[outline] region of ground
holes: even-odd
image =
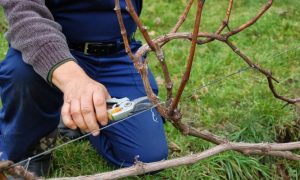
[[[247,65],[227,47],[219,42],[214,43],[197,48],[197,53],[190,80],[183,96],[181,108],[184,113],[183,119],[196,127],[209,130],[234,141],[255,142],[284,142],[300,140],[300,106],[287,106],[283,108],[285,103],[274,98],[268,88],[266,78],[253,70],[246,71],[210,86],[203,88],[201,86],[232,73]],[[280,93],[291,97],[300,96],[300,0],[287,0],[285,1],[275,1],[273,6],[261,20],[252,27],[232,38],[238,47],[262,66],[273,71],[274,75],[281,80],[276,86]],[[184,166],[165,170],[157,174],[143,177],[136,177],[132,179],[283,179],[289,177],[294,180],[300,178],[300,163],[277,158],[256,156],[252,157],[247,157],[234,152],[227,152],[189,166]],[[50,177],[73,176],[92,174],[108,171],[112,169],[95,152],[85,140],[68,146],[54,152],[55,158]],[[153,37],[169,32],[177,20],[178,16],[183,10],[186,0],[176,1],[164,0],[144,1],[144,10],[142,14],[142,19]],[[170,151],[169,159],[201,151],[213,146],[213,145],[195,138],[182,136],[171,124],[166,123],[166,131],[169,142],[175,143],[180,147],[180,151]],[[171,64],[170,69],[176,86],[179,82],[183,73],[189,47],[189,42],[176,41],[169,44],[164,48],[167,62]],[[218,27],[226,11],[227,1],[212,0],[206,1],[201,31],[212,32]],[[266,0],[247,1],[243,0],[235,2],[230,27],[234,28],[254,16]],[[7,48],[7,44],[3,36],[6,26],[2,14],[0,20],[0,59],[4,59]],[[164,100],[165,94],[161,81],[162,77],[158,63],[151,53],[149,57],[150,64],[162,89],[160,96]],[[191,31],[195,9],[180,31]]]

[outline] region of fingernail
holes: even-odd
[[[101,123],[102,126],[105,126],[109,123],[106,121]]]
[[[100,133],[100,131],[98,129],[97,131],[93,131],[92,135],[94,136],[98,136]]]

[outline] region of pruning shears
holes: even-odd
[[[142,97],[132,100],[132,102],[129,98],[125,97],[120,99],[116,98],[112,98],[106,101],[106,102],[108,109],[107,111],[109,120],[120,120],[130,116],[136,113],[144,110],[149,109],[153,106],[152,105],[149,101],[147,96],[143,97]]]

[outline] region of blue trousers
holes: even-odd
[[[56,129],[60,118],[60,111],[63,101],[63,96],[61,92],[44,81],[40,76],[36,74],[31,66],[24,63],[20,52],[12,48],[9,48],[7,55],[0,67],[0,90],[2,102],[2,108],[0,112],[0,159],[4,160],[8,159],[16,162],[26,158],[27,150],[33,145],[39,142],[39,139]],[[138,155],[141,162],[150,162],[162,160],[167,158],[168,152],[162,118],[155,109],[152,110],[131,118],[123,122],[101,131],[100,135],[96,137],[89,137],[90,142],[97,152],[114,165],[119,166],[129,166],[133,164],[134,158]],[[78,63],[90,77],[106,86],[111,96],[119,98],[126,97],[133,99],[146,95],[143,86],[139,73],[135,69],[131,61],[124,51],[109,56],[101,57],[87,56],[80,52],[72,52]],[[157,86],[151,72],[149,72],[150,79],[153,89],[157,94]],[[137,42],[133,42],[131,45],[134,51],[141,45]]]

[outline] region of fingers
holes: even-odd
[[[64,92],[64,100],[65,102],[62,108],[62,116],[64,124],[68,127],[72,129],[80,128],[83,131],[87,132],[91,132],[95,136],[99,135],[99,122],[102,126],[107,125],[108,121],[106,105],[106,99],[110,98],[110,96],[106,89],[103,85],[96,82],[87,80],[86,79],[83,81],[75,81],[66,88]]]
[[[72,118],[78,127],[82,130],[86,132],[88,132],[88,128],[86,124],[82,115],[80,101],[77,99],[73,99],[71,102],[71,106],[70,111],[71,109],[71,114]]]
[[[102,96],[104,95],[98,92],[94,92],[93,95],[93,101],[96,113],[96,116],[99,123],[104,126],[105,125],[107,125],[108,121],[107,111],[106,104],[106,100],[104,96]]]
[[[10,161],[0,161],[0,171],[4,169],[9,168],[9,166],[10,166],[14,163]]]
[[[66,102],[65,102],[62,107],[61,114],[64,124],[71,129],[76,129],[77,127],[72,118],[70,112],[70,107],[71,107],[70,103]]]
[[[81,101],[81,111],[85,122],[90,132],[95,136],[99,135],[100,131],[99,130],[99,126],[97,122],[96,117],[94,110],[93,99],[92,94],[86,94],[82,96],[84,97]]]
[[[80,128],[83,131],[87,132],[91,132],[95,136],[99,135],[100,131],[97,130],[99,130],[99,126],[97,122],[96,115],[94,109],[93,99],[92,95],[86,94],[84,94],[81,99],[81,101],[74,99],[69,103],[64,103],[63,107],[61,112],[63,121],[66,126],[72,129]]]

